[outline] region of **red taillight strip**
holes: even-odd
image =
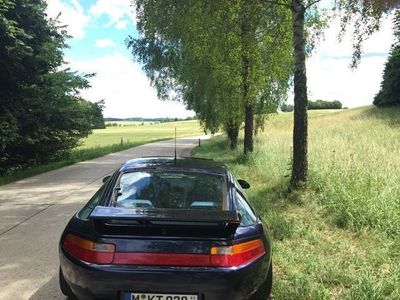
[[[206,254],[192,254],[160,253],[120,253],[116,252],[114,256],[113,264],[141,265],[147,265],[170,266],[181,266],[200,267],[211,266],[210,261],[210,255]]]

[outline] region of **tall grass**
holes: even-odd
[[[332,116],[316,121],[313,125],[320,128],[311,138],[310,158],[311,172],[311,188],[316,191],[316,198],[327,207],[337,226],[359,230],[367,228],[374,229],[392,236],[400,236],[400,130],[400,109],[382,109],[368,108],[350,111],[336,119]],[[338,121],[343,123],[339,126]],[[324,127],[322,122],[326,122]]]
[[[255,152],[249,157],[242,156],[240,148],[236,152],[229,151],[224,136],[214,139],[196,150],[196,156],[211,158],[222,158],[238,177],[248,179],[252,185],[249,195],[256,208],[268,225],[273,238],[275,280],[273,292],[275,299],[400,299],[400,172],[400,109],[379,109],[367,107],[358,109],[329,112],[325,111],[310,112],[310,139],[309,144],[310,180],[308,189],[293,194],[287,191],[290,172],[293,114],[287,113],[271,117],[264,132],[257,136]]]

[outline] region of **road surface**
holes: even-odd
[[[36,176],[0,187],[0,299],[5,300],[32,299],[65,299],[58,287],[58,241],[63,229],[70,218],[94,193],[101,185],[103,177],[111,173],[122,163],[130,159],[145,156],[174,156],[174,141],[164,141],[140,146],[92,160],[83,162]],[[206,140],[207,136],[177,139],[177,156],[190,156],[191,151],[198,143],[199,138]]]

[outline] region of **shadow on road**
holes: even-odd
[[[30,297],[29,300],[37,300],[50,299],[65,300],[67,299],[61,292],[59,288],[58,279],[58,274],[55,274],[51,279],[37,290],[35,294]]]

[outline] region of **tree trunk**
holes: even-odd
[[[253,144],[254,124],[254,117],[253,104],[249,101],[247,101],[245,105],[245,123],[244,144],[244,154],[248,154],[252,152],[253,152]]]
[[[293,38],[295,59],[294,82],[294,119],[293,142],[293,160],[292,165],[291,188],[297,188],[302,186],[307,182],[308,168],[308,149],[308,128],[307,105],[308,105],[307,90],[306,62],[305,47],[304,25],[305,13],[305,8],[301,0],[292,0],[291,7],[293,23]]]
[[[250,98],[250,82],[249,78],[250,64],[250,60],[248,52],[249,43],[249,39],[252,37],[253,29],[251,25],[252,17],[248,9],[248,2],[243,2],[242,13],[241,35],[242,45],[242,87],[243,103],[245,107],[245,119],[244,142],[244,154],[246,155],[253,152],[253,145],[254,123],[254,114],[253,103]]]
[[[239,130],[239,126],[231,125],[227,130],[227,134],[229,138],[230,142],[230,148],[231,150],[235,150],[237,148],[238,140]]]
[[[244,154],[246,155],[253,152],[253,144],[254,122],[254,115],[253,104],[249,98],[249,60],[248,55],[244,53],[242,57],[243,69],[242,76],[243,82],[242,84],[243,100],[245,107],[245,118],[244,141]]]

